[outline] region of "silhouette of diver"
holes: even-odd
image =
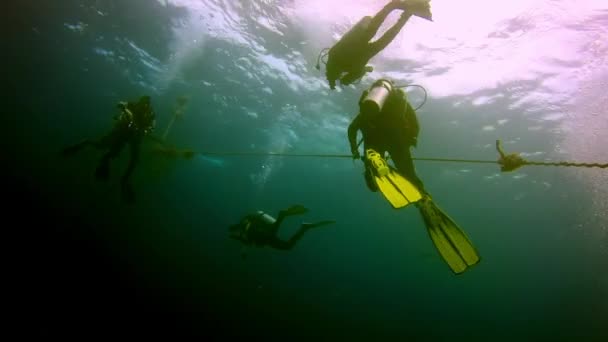
[[[360,111],[351,122],[347,131],[349,144],[354,159],[361,159],[356,139],[359,130],[363,136],[364,150],[373,149],[383,157],[388,152],[398,172],[415,185],[417,189],[424,193],[426,192],[424,185],[416,172],[410,149],[417,146],[417,141],[420,129],[419,123],[416,112],[407,99],[404,91],[396,86],[393,81],[386,79],[379,79],[373,83],[370,89],[364,91],[359,100]],[[369,188],[376,192],[369,165],[369,161],[365,160],[366,166],[365,178]]]
[[[260,210],[247,215],[241,219],[239,223],[229,226],[230,237],[240,241],[244,244],[249,246],[254,245],[258,247],[262,247],[266,245],[277,250],[291,250],[309,229],[335,223],[335,221],[327,220],[314,223],[302,223],[297,232],[287,241],[282,240],[277,236],[279,228],[283,221],[287,216],[299,215],[308,212],[308,209],[300,205],[294,205],[286,209],[280,211],[276,219]]]
[[[412,15],[418,16],[432,21],[429,0],[392,0],[373,17],[365,16],[332,47],[327,54],[328,58],[326,65],[326,77],[332,90],[335,89],[337,79],[343,85],[351,84],[373,70],[372,66],[366,66],[369,60],[391,43]],[[375,42],[369,42],[374,37],[387,16],[396,8],[403,11],[400,19]],[[317,64],[317,70],[321,65]]]
[[[141,142],[144,136],[148,135],[154,129],[156,116],[154,110],[152,109],[149,96],[141,96],[137,102],[127,102],[121,101],[116,105],[120,109],[120,113],[114,117],[115,122],[113,128],[104,136],[97,140],[86,139],[73,145],[65,147],[62,151],[63,156],[73,156],[84,147],[88,146],[107,151],[101,158],[96,169],[95,174],[96,180],[105,181],[109,179],[110,167],[110,161],[119,155],[125,145],[130,144],[130,156],[129,163],[122,177],[121,182],[122,197],[126,201],[131,203],[135,201],[135,195],[130,182],[130,178],[139,160],[139,155]]]

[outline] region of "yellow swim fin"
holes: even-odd
[[[422,195],[418,189],[410,182],[396,171],[393,167],[389,166],[379,153],[371,149],[366,149],[366,157],[372,169],[374,180],[378,188],[383,195],[395,209],[402,208],[421,199]]]
[[[476,265],[480,260],[479,254],[462,229],[444,212],[434,203],[430,197],[426,196],[423,200],[418,203],[418,207],[426,224],[427,230],[435,246],[442,257],[454,273],[458,274],[462,273],[472,266]]]

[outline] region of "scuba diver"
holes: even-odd
[[[328,58],[326,65],[326,77],[332,90],[335,89],[337,79],[344,86],[351,84],[363,77],[365,73],[373,71],[372,66],[366,66],[369,60],[385,48],[397,35],[409,19],[413,15],[432,21],[429,0],[392,0],[373,17],[365,16],[330,49],[325,49],[320,53],[319,60],[324,51],[329,50],[327,54]],[[395,25],[385,32],[383,36],[374,42],[369,41],[374,37],[387,16],[395,9],[401,9],[403,13]],[[320,69],[318,62],[316,68]]]
[[[408,102],[404,91],[390,80],[378,79],[369,89],[364,91],[359,100],[359,112],[348,127],[348,138],[353,158],[362,160],[365,166],[364,177],[369,188],[373,192],[380,191],[387,201],[396,209],[401,208],[414,203],[419,210],[424,221],[428,232],[436,248],[455,274],[460,274],[469,267],[478,263],[480,259],[476,250],[459,226],[435,204],[416,173],[410,149],[417,146],[417,139],[420,129],[415,111]],[[358,131],[362,133],[365,155],[361,157],[356,139]],[[394,165],[389,164],[384,156],[388,153]]]
[[[104,136],[97,140],[92,140],[88,139],[67,147],[62,150],[63,156],[71,156],[75,154],[83,148],[89,146],[102,150],[106,150],[106,152],[101,158],[95,172],[95,176],[97,180],[105,181],[109,179],[110,169],[110,161],[119,155],[125,145],[130,144],[130,157],[128,165],[121,179],[121,187],[123,199],[129,202],[134,202],[135,198],[134,192],[130,183],[130,178],[138,161],[139,157],[140,147],[143,137],[149,135],[154,129],[156,115],[151,105],[149,96],[141,96],[137,102],[128,102],[122,101],[117,104],[120,113],[114,117],[114,125],[111,131]]]
[[[298,231],[287,241],[281,240],[278,236],[278,231],[284,219],[289,216],[300,215],[308,212],[308,209],[300,205],[294,205],[286,209],[279,211],[278,215],[276,219],[261,210],[247,215],[241,219],[239,223],[229,227],[229,233],[231,238],[238,240],[248,246],[254,245],[261,247],[267,245],[274,249],[283,250],[291,250],[306,232],[313,228],[335,223],[333,220],[327,220],[314,223],[302,223]]]
[[[382,157],[388,152],[397,170],[413,184],[417,192],[425,193],[424,185],[416,173],[411,155],[410,148],[417,146],[417,140],[420,129],[415,111],[407,100],[404,91],[396,87],[390,80],[380,79],[373,84],[370,89],[363,92],[359,101],[360,112],[348,126],[348,139],[352,154],[355,159],[361,159],[356,139],[358,131],[362,132],[364,145],[366,165],[370,166],[378,159],[375,157]],[[366,167],[365,178],[370,190],[377,191],[377,187],[373,181],[370,167]]]

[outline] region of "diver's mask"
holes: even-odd
[[[369,90],[367,90],[363,93],[359,102],[360,112],[363,116],[370,118],[376,117],[382,110],[386,102],[393,91],[394,87],[393,83],[391,81],[384,79],[380,79],[373,83]]]

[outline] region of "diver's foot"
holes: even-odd
[[[402,9],[406,14],[413,15],[432,21],[432,15],[430,7],[430,0],[393,0],[394,6],[397,8]]]
[[[308,229],[313,228],[320,227],[336,223],[336,221],[332,220],[324,220],[326,221],[322,221],[314,223],[302,223],[302,227]]]
[[[284,211],[284,214],[287,215],[297,215],[306,213],[308,210],[307,208],[301,205],[293,205]]]
[[[135,201],[135,193],[131,185],[129,184],[122,184],[122,197],[125,202],[130,203],[134,203]]]
[[[95,178],[98,180],[103,181],[107,181],[109,178],[109,171],[110,173],[109,167],[109,163],[103,162],[97,167],[95,174]]]

